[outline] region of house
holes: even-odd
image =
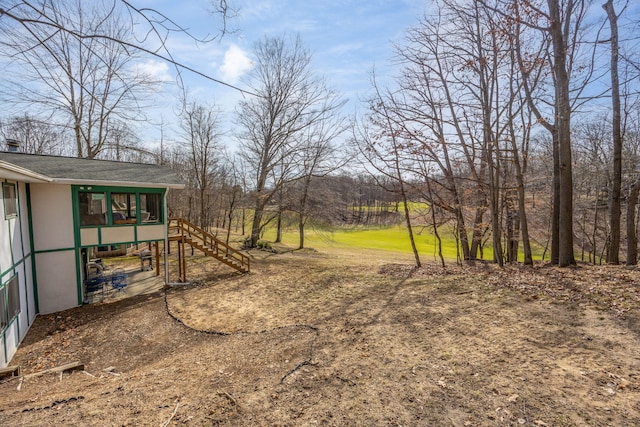
[[[166,199],[168,191],[185,187],[167,166],[28,154],[12,151],[0,153],[0,183],[2,187],[0,207],[0,368],[8,364],[38,314],[52,313],[81,305],[85,300],[85,285],[91,259],[91,250],[100,247],[108,249],[118,245],[167,241],[167,210]]]

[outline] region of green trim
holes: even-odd
[[[116,242],[102,243],[86,245],[79,246],[77,249],[93,248],[95,247],[104,246],[127,245],[134,245],[144,243],[155,242],[160,241],[164,241],[164,237],[161,238],[141,240],[120,241]]]
[[[29,316],[29,300],[27,288],[28,286],[27,282],[26,267],[25,241],[24,239],[25,237],[23,231],[23,215],[21,195],[20,189],[20,185],[18,182],[16,195],[18,206],[18,216],[19,220],[18,225],[18,229],[20,237],[20,252],[22,257],[18,264],[22,264],[22,270],[24,278],[24,289],[26,305],[27,323],[27,327],[31,326],[30,325]],[[19,324],[18,326],[18,333],[19,331]]]
[[[78,301],[78,305],[82,305],[83,303],[82,275],[81,272],[81,252],[78,248],[74,252],[75,256],[76,272],[77,294]]]
[[[28,286],[26,263],[27,262],[23,262],[22,265],[23,266],[22,271],[24,279],[24,287],[26,306],[26,312],[27,330],[30,325],[31,325],[30,318],[29,305]],[[23,260],[25,259],[23,256]]]
[[[79,208],[79,198],[78,191],[72,187],[72,192],[71,196],[72,200],[72,213],[74,236],[74,249],[78,247],[81,241],[80,227]]]
[[[76,282],[78,305],[82,305],[83,301],[82,294],[83,294],[82,285],[82,275],[80,270],[81,266],[81,252],[79,248],[81,243],[79,207],[79,190],[73,186],[71,187],[72,195],[72,213],[74,233],[74,253],[76,268]]]
[[[138,240],[138,231],[136,227],[150,225],[166,225],[164,222],[166,206],[162,202],[166,197],[167,188],[156,188],[121,186],[72,185],[72,208],[74,231],[74,248],[60,249],[45,251],[41,251],[37,253],[73,250],[75,257],[78,306],[83,304],[83,270],[81,248],[90,248],[107,244],[103,242],[103,228],[133,227],[133,241],[115,242],[109,242],[108,245],[133,244],[143,243]],[[79,193],[86,192],[104,193],[105,197],[107,224],[82,226],[80,222],[80,200]],[[136,202],[136,224],[113,224],[113,206],[111,201],[113,193],[118,194],[133,194]],[[160,196],[160,214],[157,223],[142,223],[140,199],[141,194],[156,194]],[[82,245],[81,229],[92,229],[97,228],[97,244],[87,245]],[[143,241],[146,242],[153,242],[157,239]]]
[[[33,238],[33,221],[32,210],[31,195],[30,184],[26,183],[25,187],[26,191],[27,199],[28,226],[29,232],[29,240],[31,261],[32,277],[32,282],[34,299],[36,314],[40,313],[39,312],[39,301],[38,296],[37,275],[35,255],[34,245]]]
[[[13,317],[9,318],[9,295],[8,288],[10,283],[15,279],[18,292],[20,291],[20,283],[18,274],[14,272],[14,274],[7,280],[0,283],[0,292],[3,292],[4,296],[4,311],[5,319],[4,319],[7,323],[6,327],[2,329],[3,336],[9,328],[13,325],[14,321],[17,322],[16,327],[17,327],[18,339],[20,342],[20,337],[19,318],[22,308],[20,304],[20,293],[18,293],[18,310]],[[5,345],[6,348],[6,342]]]
[[[6,270],[2,272],[0,272],[0,278],[1,278],[6,275],[13,272],[20,264],[26,263],[27,258],[31,256],[30,254],[25,256],[24,256],[16,262],[14,262],[12,266]]]
[[[15,265],[11,265],[13,266],[1,273],[0,274],[0,281],[1,283],[1,278],[6,275],[10,274],[14,274],[15,269]]]
[[[51,253],[58,252],[64,252],[73,251],[76,249],[75,245],[74,247],[60,248],[55,249],[41,250],[35,251],[35,254]]]
[[[18,217],[19,213],[18,197],[18,193],[17,186],[15,182],[10,182],[7,180],[2,181],[2,195],[4,210],[4,214],[5,220],[13,219]],[[5,188],[10,188],[11,186],[13,189],[13,194],[15,201],[15,213],[7,215],[7,200],[5,190]]]
[[[126,193],[166,193],[166,188],[151,187],[119,186],[109,186],[87,185],[72,185],[73,191],[84,191],[103,192]]]
[[[135,224],[113,224],[112,194],[134,194],[136,201],[136,221],[135,225],[142,225],[141,217],[140,194],[158,194],[161,198],[158,208],[160,209],[159,216],[157,222],[148,224],[164,224],[164,220],[166,216],[165,208],[161,202],[164,198],[166,193],[166,188],[132,187],[104,186],[80,185],[72,185],[72,198],[74,225],[78,228],[93,228],[110,227],[129,226]],[[105,197],[107,220],[107,224],[95,225],[88,225],[84,226],[80,225],[79,210],[80,212],[79,197],[79,192],[87,192],[104,193]]]

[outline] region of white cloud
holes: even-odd
[[[222,74],[222,78],[226,83],[233,84],[237,83],[242,76],[253,68],[253,64],[247,53],[235,44],[231,44],[225,53],[223,64],[219,67]]]
[[[167,82],[171,80],[171,76],[169,72],[169,67],[167,63],[163,61],[159,61],[150,59],[144,62],[136,63],[136,71],[149,77],[154,81]]]

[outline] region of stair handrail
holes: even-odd
[[[192,236],[200,239],[207,247],[207,236],[211,241],[210,246],[215,249],[217,255],[219,252],[218,247],[222,247],[227,257],[232,258],[240,262],[241,266],[246,266],[248,272],[250,269],[250,258],[246,255],[219,239],[211,233],[182,218],[169,218],[169,227],[172,227],[172,222],[176,222],[180,232],[181,238],[184,242],[185,232]],[[213,244],[217,245],[214,248]]]

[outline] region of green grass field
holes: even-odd
[[[345,248],[356,248],[373,249],[405,253],[412,253],[408,233],[405,226],[392,226],[390,227],[373,227],[337,228],[329,230],[320,230],[309,227],[305,235],[305,247],[319,249],[336,247]],[[429,228],[416,228],[413,233],[420,256],[437,257],[437,249],[434,236]],[[456,243],[455,238],[450,228],[443,227],[440,231],[443,247],[443,256],[448,260],[456,259]],[[282,243],[292,247],[298,247],[298,231],[292,228],[283,233]],[[484,250],[483,259],[488,260],[494,259],[490,240]],[[265,233],[264,240],[273,242],[275,238],[275,230],[271,229]],[[541,259],[542,252],[541,248],[534,248],[534,259]]]

